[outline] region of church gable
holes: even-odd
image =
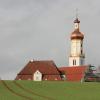
[[[38,70],[34,73],[33,77],[34,81],[41,81],[42,79],[42,73]]]

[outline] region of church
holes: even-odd
[[[76,19],[74,21],[74,30],[71,34],[70,39],[71,43],[70,50],[69,61],[69,65],[67,66],[61,66],[60,68],[56,66],[56,64],[51,60],[52,61],[47,60],[43,61],[42,60],[38,61],[34,60],[29,61],[27,65],[18,73],[15,79],[16,80],[25,80],[42,81],[81,81],[84,77],[85,74],[88,70],[89,66],[85,65],[85,54],[83,49],[83,45],[84,35],[81,31],[80,33],[80,21],[77,16]]]

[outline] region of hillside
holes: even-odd
[[[67,82],[45,82],[47,81],[42,82],[26,81],[0,81],[0,100],[100,100],[100,83],[81,83],[83,84],[74,82],[73,83]]]

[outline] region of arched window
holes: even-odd
[[[73,65],[76,65],[76,60],[74,58],[73,63]]]
[[[73,61],[73,66],[74,64],[74,59]]]
[[[74,63],[75,66],[76,64],[76,60],[74,60],[75,65]]]

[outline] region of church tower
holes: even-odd
[[[74,30],[71,34],[70,41],[71,39],[71,46],[69,60],[69,64],[70,68],[72,66],[79,66],[84,65],[84,61],[85,57],[83,50],[83,44],[84,34],[80,32],[80,27],[79,26],[80,22],[78,18],[76,16],[76,19],[74,21]]]

